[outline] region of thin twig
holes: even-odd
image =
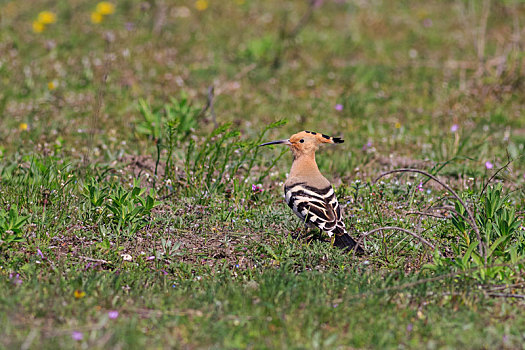
[[[478,247],[480,253],[483,257],[486,265],[487,259],[485,245],[481,238],[481,235],[471,211],[457,193],[449,186],[443,182],[433,175],[421,170],[417,169],[411,169],[403,168],[401,169],[397,169],[386,172],[378,176],[373,182],[374,185],[379,179],[385,176],[396,173],[418,173],[426,176],[437,182],[453,195],[461,204],[464,208],[468,215],[470,223],[474,230],[480,243]]]
[[[286,34],[286,38],[290,40],[290,39],[294,39],[302,30],[306,25],[312,16],[314,10],[316,6],[316,0],[310,0],[309,5],[307,11],[292,30],[288,33]]]
[[[77,257],[83,260],[94,262],[98,262],[106,264],[112,264],[111,262],[101,259],[97,259],[83,256],[79,256]]]
[[[487,293],[488,296],[495,297],[513,298],[525,299],[525,295],[521,294],[503,293]]]
[[[279,44],[277,47],[276,53],[272,62],[272,67],[275,69],[280,67],[282,57],[287,48],[287,42],[291,41],[296,38],[309,21],[311,18],[314,11],[317,6],[317,0],[310,0],[307,10],[293,29],[287,32],[286,30],[287,14],[283,15],[282,25],[280,29],[279,36]]]
[[[208,91],[207,100],[206,104],[199,113],[198,116],[199,117],[203,116],[208,110],[210,111],[210,115],[211,115],[214,126],[215,128],[219,127],[216,119],[216,115],[214,109],[214,93],[215,89],[213,85],[212,85],[208,87]]]
[[[424,244],[428,246],[432,249],[434,250],[436,249],[434,245],[422,237],[415,233],[407,229],[402,228],[400,227],[390,226],[387,226],[383,227],[377,228],[362,234],[359,238],[357,242],[356,246],[360,246],[363,241],[367,236],[376,232],[380,232],[386,230],[395,230],[403,232],[408,234],[418,239]],[[355,255],[356,250],[354,248],[352,255],[352,256],[356,256]],[[438,250],[439,254],[442,255],[440,251]]]
[[[447,219],[447,217],[440,215],[426,212],[418,211],[410,211],[405,214],[410,215],[418,215],[434,217],[434,218]]]

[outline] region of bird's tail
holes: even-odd
[[[363,254],[365,253],[363,249],[359,246],[358,246],[356,241],[347,233],[346,232],[338,236],[336,233],[335,238],[334,245],[337,247],[342,249],[346,251],[349,251],[353,249],[355,250],[356,254]]]

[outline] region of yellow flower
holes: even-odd
[[[103,18],[103,17],[100,13],[96,12],[92,12],[91,15],[91,22],[97,24],[102,22]]]
[[[49,90],[53,90],[56,89],[57,85],[58,85],[56,81],[51,81],[49,82],[48,82],[47,86]]]
[[[206,0],[197,0],[195,3],[195,7],[198,11],[202,11],[206,10],[209,6],[209,2]]]
[[[55,23],[56,21],[56,17],[55,13],[48,11],[43,11],[38,14],[38,16],[37,21],[44,25],[49,24]]]
[[[28,124],[26,123],[20,123],[19,126],[19,130],[22,131],[27,131],[28,129]]]
[[[102,1],[97,4],[96,9],[95,11],[101,15],[109,15],[114,13],[115,12],[115,8],[114,4],[106,1]]]
[[[74,292],[74,296],[76,299],[80,299],[84,297],[87,294],[84,292],[79,290],[75,290]]]
[[[395,128],[397,129],[401,128],[401,123],[397,122],[395,124]]]
[[[45,30],[45,26],[41,22],[35,21],[32,24],[33,31],[36,33],[40,33],[44,31]]]

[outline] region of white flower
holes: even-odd
[[[122,254],[121,256],[124,261],[132,261],[132,256],[128,254]]]

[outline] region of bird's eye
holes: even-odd
[[[298,142],[303,143],[304,143],[304,139],[302,139]]]

